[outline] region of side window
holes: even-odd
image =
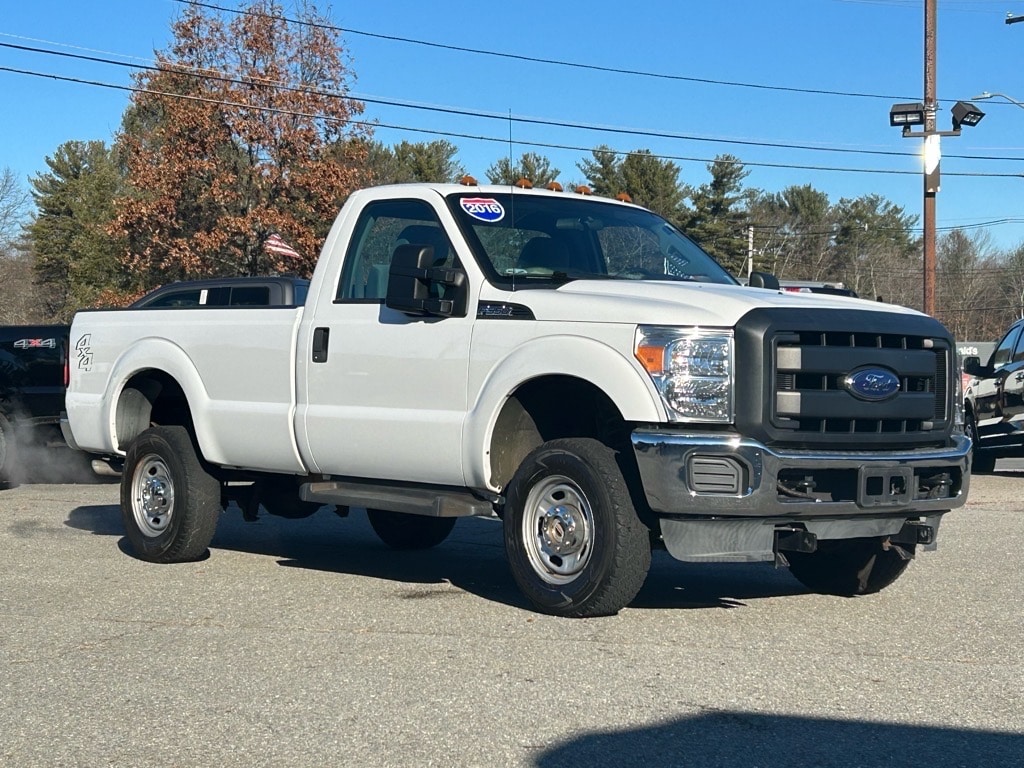
[[[201,298],[200,303],[206,306],[225,306],[229,304],[229,300],[231,293],[231,288],[227,286],[217,286],[202,290],[206,294],[205,298]]]
[[[1012,361],[1015,363],[1024,360],[1024,333],[1021,333],[1017,340],[1012,357]]]
[[[232,288],[231,291],[229,305],[234,306],[244,305],[247,306],[266,306],[270,304],[270,290],[268,286],[246,286]]]
[[[454,251],[433,209],[425,202],[413,200],[397,200],[372,203],[365,208],[358,221],[350,243],[335,301],[380,301],[386,297],[390,259],[396,247],[405,244],[421,245],[434,247],[434,266],[451,266],[454,262]]]
[[[1011,359],[1011,355],[1020,332],[1020,326],[1015,326],[1007,333],[999,343],[992,355],[991,362],[992,369],[997,369],[1007,364]]]
[[[164,295],[145,305],[146,307],[155,308],[182,307],[194,307],[200,305],[201,293],[199,289],[176,292],[171,292]]]

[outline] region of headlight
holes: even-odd
[[[733,419],[733,333],[729,330],[640,326],[637,332],[635,344],[635,355],[650,375],[673,421],[692,421],[722,423],[731,423]]]

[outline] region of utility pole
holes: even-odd
[[[924,104],[925,108],[924,143],[923,252],[923,311],[933,317],[935,313],[936,245],[936,197],[940,183],[940,137],[936,131],[937,92],[936,81],[936,12],[937,0],[925,0],[924,35]]]
[[[936,258],[936,196],[940,187],[941,136],[960,136],[962,125],[975,126],[985,114],[970,102],[957,101],[952,108],[953,130],[941,131],[936,128],[937,99],[936,74],[937,0],[924,0],[924,102],[894,104],[890,111],[890,125],[901,127],[903,138],[924,138],[923,219],[923,309],[926,314],[935,316]],[[916,131],[911,129],[918,124],[924,130]]]
[[[753,225],[748,225],[747,232],[748,244],[747,242],[748,268],[748,280],[753,271],[754,263],[754,229]]]

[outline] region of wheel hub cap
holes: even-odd
[[[146,515],[152,517],[160,517],[166,510],[168,505],[167,498],[167,490],[164,484],[158,478],[152,477],[145,480],[141,493],[141,501],[143,509]]]
[[[582,535],[584,524],[577,522],[577,518],[580,514],[580,510],[562,505],[558,505],[550,509],[544,516],[542,523],[542,535],[544,542],[544,546],[552,552],[562,556],[573,554],[581,550],[584,543]]]
[[[174,502],[174,488],[167,465],[158,456],[148,456],[140,463],[133,479],[132,495],[133,515],[140,531],[146,536],[155,537],[163,533],[169,526],[172,518]]]

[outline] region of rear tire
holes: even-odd
[[[214,535],[221,508],[220,482],[204,469],[188,431],[179,425],[149,428],[136,438],[127,450],[121,484],[121,509],[127,535],[136,554],[143,560],[161,563],[185,562],[199,559],[205,555]]]
[[[260,503],[269,514],[288,519],[302,519],[310,516],[317,512],[323,505],[318,502],[309,502],[301,500],[299,483],[288,480],[267,480],[259,485],[258,498]]]
[[[453,529],[458,518],[452,517],[434,517],[372,509],[368,509],[367,513],[370,524],[377,536],[388,546],[397,550],[420,550],[435,547],[444,541]]]
[[[844,596],[865,595],[875,593],[892,584],[906,569],[910,561],[902,558],[895,545],[884,549],[881,538],[861,538],[845,540],[819,540],[817,550],[811,553],[785,552],[792,574],[809,589],[817,593]],[[901,549],[913,556],[916,544],[900,544]]]
[[[589,617],[614,614],[630,603],[642,587],[651,564],[650,533],[638,517],[614,450],[593,439],[574,438],[556,440],[543,444],[528,455],[509,483],[504,516],[504,535],[506,550],[513,576],[525,596],[541,612],[568,617]]]

